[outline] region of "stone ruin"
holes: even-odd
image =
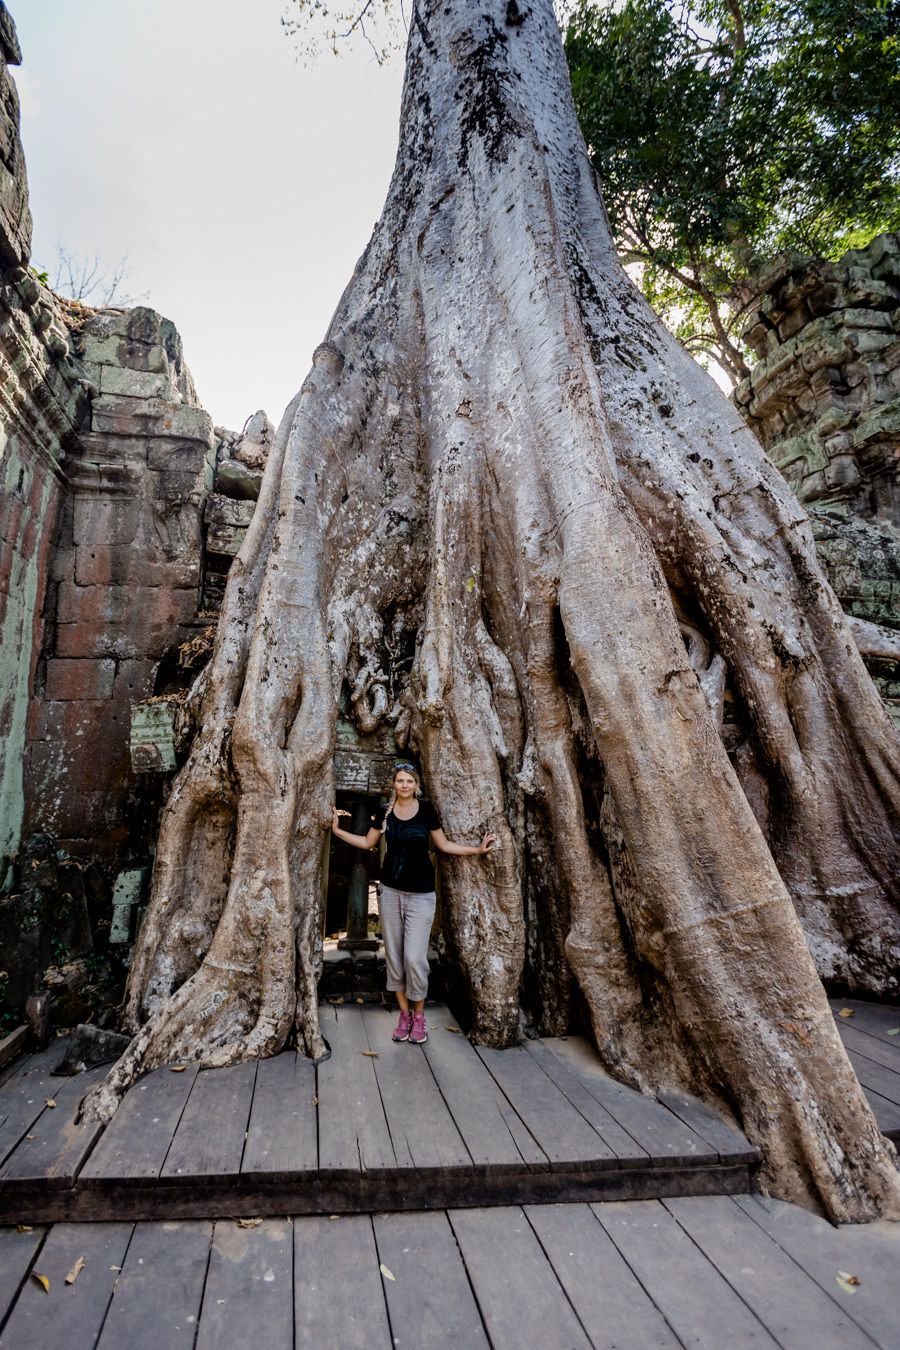
[[[900,726],[900,234],[885,234],[874,239],[865,249],[848,251],[837,263],[795,255],[778,259],[758,281],[760,299],[748,317],[742,336],[758,356],[758,363],[733,393],[734,402],[765,449],[810,513],[820,561],[844,609],[859,620],[858,637],[864,659],[895,719]]]
[[[238,434],[218,426],[199,403],[175,326],[148,307],[97,309],[66,302],[43,285],[30,266],[31,222],[16,89],[7,69],[21,60],[13,22],[0,0],[0,783],[0,968],[0,1016],[15,1011],[52,962],[56,1001],[70,999],[69,1022],[87,1019],[78,1002],[90,961],[127,959],[149,882],[159,815],[187,746],[185,693],[209,653],[229,568],[252,517],[274,431],[265,413],[257,411]],[[734,398],[766,449],[811,511],[823,563],[844,606],[870,629],[866,660],[888,699],[900,700],[900,648],[890,656],[900,625],[900,339],[900,241],[886,235],[835,265],[808,259],[785,260],[769,274],[746,334],[761,360]],[[342,717],[335,757],[337,787],[365,798],[387,786],[394,748],[389,731],[364,738]]]

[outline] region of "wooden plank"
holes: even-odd
[[[877,1063],[863,1054],[851,1049],[848,1054],[851,1064],[862,1087],[866,1090],[870,1089],[886,1100],[900,1107],[900,1073]],[[872,1041],[873,1045],[878,1049],[878,1042]]]
[[[45,1227],[29,1227],[27,1232],[19,1232],[15,1227],[0,1227],[0,1324],[1,1326],[19,1293],[47,1231]]]
[[[236,1347],[258,1346],[263,1350],[279,1350],[293,1345],[293,1248],[291,1219],[268,1219],[248,1230],[227,1219],[216,1224],[197,1339],[197,1350],[232,1350]]]
[[[838,1347],[842,1350],[872,1350],[872,1340],[850,1318],[837,1300],[823,1290],[729,1197],[705,1197],[701,1199],[670,1199],[662,1202],[732,1288],[739,1295],[784,1350],[809,1350],[810,1346]]]
[[[6,1036],[0,1039],[0,1068],[5,1068],[9,1065],[19,1056],[23,1054],[27,1046],[30,1028],[27,1024],[22,1024]]]
[[[589,1122],[607,1146],[612,1164],[622,1168],[650,1167],[650,1156],[618,1123],[587,1089],[547,1047],[543,1041],[528,1041],[526,1047],[531,1055],[537,1059],[546,1074],[559,1088],[571,1103]]]
[[[0,1169],[0,1191],[7,1193],[17,1190],[32,1190],[39,1185],[42,1191],[71,1187],[104,1128],[101,1123],[94,1121],[76,1124],[74,1117],[83,1096],[106,1075],[107,1068],[100,1067],[72,1078],[53,1080],[55,1107],[47,1105]]]
[[[619,1083],[606,1073],[594,1048],[582,1037],[548,1038],[543,1042],[585,1086],[606,1110],[649,1155],[652,1166],[676,1166],[709,1165],[718,1159],[707,1143],[663,1106],[638,1092]]]
[[[590,1350],[590,1343],[527,1219],[519,1207],[492,1209],[453,1210],[449,1217],[466,1266],[493,1350],[520,1350],[524,1347],[558,1347],[567,1350]]]
[[[477,1052],[496,1081],[547,1155],[552,1170],[582,1170],[586,1167],[604,1168],[615,1162],[615,1155],[594,1128],[572,1105],[524,1046],[515,1046],[502,1051],[477,1047]]]
[[[241,1171],[243,1177],[264,1176],[271,1181],[305,1177],[316,1174],[318,1166],[316,1066],[309,1058],[290,1051],[259,1062]]]
[[[145,1222],[137,1225],[120,1273],[98,1345],[98,1350],[167,1350],[190,1350],[194,1343],[209,1258],[212,1223],[207,1221]]]
[[[839,1026],[846,1021],[858,1030],[877,1039],[881,1044],[893,1044],[899,1037],[887,1037],[887,1031],[900,1026],[900,1009],[893,1005],[881,1005],[854,999],[845,1000],[831,999],[829,1001]],[[842,1008],[850,1008],[853,1014],[848,1018],[840,1018],[839,1013]]]
[[[251,1108],[257,1060],[223,1068],[200,1070],[182,1114],[160,1175],[162,1182],[181,1182],[239,1175],[245,1137]]]
[[[488,1350],[489,1345],[478,1308],[446,1212],[375,1215],[374,1228],[379,1261],[390,1271],[395,1280],[384,1278],[384,1290],[394,1345],[426,1350]]]
[[[698,1099],[682,1091],[673,1089],[659,1089],[658,1100],[677,1116],[697,1134],[706,1140],[717,1152],[721,1162],[727,1164],[745,1163],[749,1165],[759,1161],[759,1152],[736,1127],[728,1123],[712,1108]]]
[[[839,1033],[848,1054],[858,1053],[890,1070],[900,1074],[900,1036],[889,1039],[885,1036],[880,1038],[867,1034],[844,1019],[836,1019]]]
[[[198,1071],[198,1066],[192,1063],[181,1073],[175,1073],[167,1066],[157,1069],[129,1089],[80,1175],[80,1185],[94,1187],[113,1181],[137,1183],[158,1178]]]
[[[317,1066],[319,1106],[319,1172],[350,1180],[364,1173],[396,1170],[397,1164],[371,1059],[365,1054],[369,1049],[363,1021],[357,1009],[320,1008],[321,1029],[331,1048],[331,1058]]]
[[[534,1171],[549,1171],[549,1162],[546,1155],[508,1101],[474,1049],[464,1036],[446,1032],[445,1027],[457,1025],[445,1007],[439,1005],[432,1015],[434,1025],[423,1050],[444,1099],[469,1152],[476,1170],[486,1174],[519,1172],[524,1168]]]
[[[65,1054],[65,1042],[60,1038],[42,1052],[33,1056],[24,1064],[21,1072],[17,1072],[0,1087],[0,1116],[3,1120],[0,1130],[0,1161],[6,1159],[44,1109],[46,1098],[53,1098],[62,1080],[52,1077],[52,1069],[58,1066]]]
[[[776,1347],[777,1343],[659,1201],[629,1201],[604,1205],[591,1205],[594,1213],[678,1339],[693,1350],[743,1350]]]
[[[863,1087],[864,1094],[882,1133],[894,1139],[900,1131],[900,1108],[869,1088]]]
[[[834,1227],[826,1220],[805,1209],[762,1196],[740,1196],[734,1202],[813,1279],[884,1350],[896,1350],[899,1343],[897,1308],[898,1273],[900,1269],[900,1225],[885,1222]],[[839,1270],[856,1275],[862,1283],[852,1295],[836,1284]]]
[[[64,1346],[66,1350],[93,1350],[105,1319],[118,1274],[118,1268],[122,1266],[133,1228],[131,1223],[107,1224],[58,1224],[50,1232],[32,1269],[43,1274],[49,1282],[49,1294],[31,1277],[25,1282],[0,1339],[0,1350],[21,1350],[28,1346]],[[67,1285],[64,1279],[82,1256],[85,1264],[73,1284]]]
[[[528,1206],[525,1213],[586,1332],[595,1346],[613,1347],[617,1350],[669,1350],[680,1345],[587,1204]]]
[[[327,1347],[343,1350],[393,1350],[371,1217],[361,1215],[330,1219],[321,1215],[294,1219],[294,1346],[299,1350],[323,1350]]]
[[[426,1176],[441,1176],[461,1168],[472,1172],[472,1160],[442,1097],[427,1059],[418,1047],[407,1042],[395,1043],[391,1042],[391,1032],[395,1019],[392,1011],[370,1005],[361,1010],[369,1047],[379,1053],[373,1064],[397,1164],[414,1167],[417,1173]]]

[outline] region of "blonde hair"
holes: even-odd
[[[407,773],[414,778],[416,784],[414,794],[417,799],[421,799],[423,794],[419,771],[412,765],[406,762],[396,765],[392,775],[392,789],[390,794],[381,829],[382,834],[386,832],[388,818],[396,804],[397,796],[394,781],[401,772]]]

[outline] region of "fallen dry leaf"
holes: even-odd
[[[360,998],[357,998],[355,1002],[359,1005],[364,1005],[364,999]]]
[[[343,1004],[345,999],[341,996],[342,997],[335,998],[333,1001],[334,1004]]]
[[[85,1262],[84,1256],[80,1256],[65,1278],[65,1284],[73,1285],[80,1271],[84,1268]]]
[[[858,1277],[847,1272],[838,1270],[838,1275],[849,1284],[855,1286],[861,1285]]]
[[[30,1225],[22,1224],[18,1224],[16,1228],[16,1232],[23,1233],[33,1231],[33,1227]]]
[[[49,1098],[45,1100],[45,1105],[49,1108],[56,1108],[56,1100]]]
[[[47,1277],[33,1270],[31,1277],[42,1286],[45,1292],[49,1294],[49,1281]]]
[[[448,1025],[444,1027],[447,1031],[456,1034],[461,1034],[460,1029],[457,1027]]]
[[[379,1268],[382,1275],[387,1279],[393,1282],[396,1282],[396,1278],[390,1270],[382,1263]]]
[[[312,1105],[317,1106],[319,1102],[319,1100],[318,1096],[314,1096],[312,1099]]]
[[[835,1280],[841,1288],[847,1293],[854,1294],[856,1291],[854,1287],[849,1281],[845,1280],[842,1276],[838,1275]]]
[[[170,1066],[170,1071],[174,1073],[182,1073],[186,1071],[186,1066],[182,1065],[180,1066]]]
[[[115,1265],[109,1267],[110,1271],[121,1271],[122,1267]]]
[[[838,1015],[844,1018],[852,1016],[855,1010],[848,1008],[840,1009]]]
[[[359,1052],[363,1055],[367,1057],[371,1057],[375,1058],[379,1057],[380,1052],[374,1052],[368,1051]]]
[[[253,1229],[260,1225],[263,1221],[261,1217],[257,1217],[255,1218],[238,1218],[236,1221],[238,1227],[245,1229]]]
[[[34,1134],[27,1134],[26,1137],[28,1140],[32,1140],[36,1137],[35,1136]]]

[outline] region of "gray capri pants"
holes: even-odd
[[[424,893],[399,891],[382,884],[379,900],[379,910],[386,957],[386,990],[404,992],[411,1002],[424,1000],[427,992],[429,969],[427,954],[428,944],[436,906],[435,891]]]

